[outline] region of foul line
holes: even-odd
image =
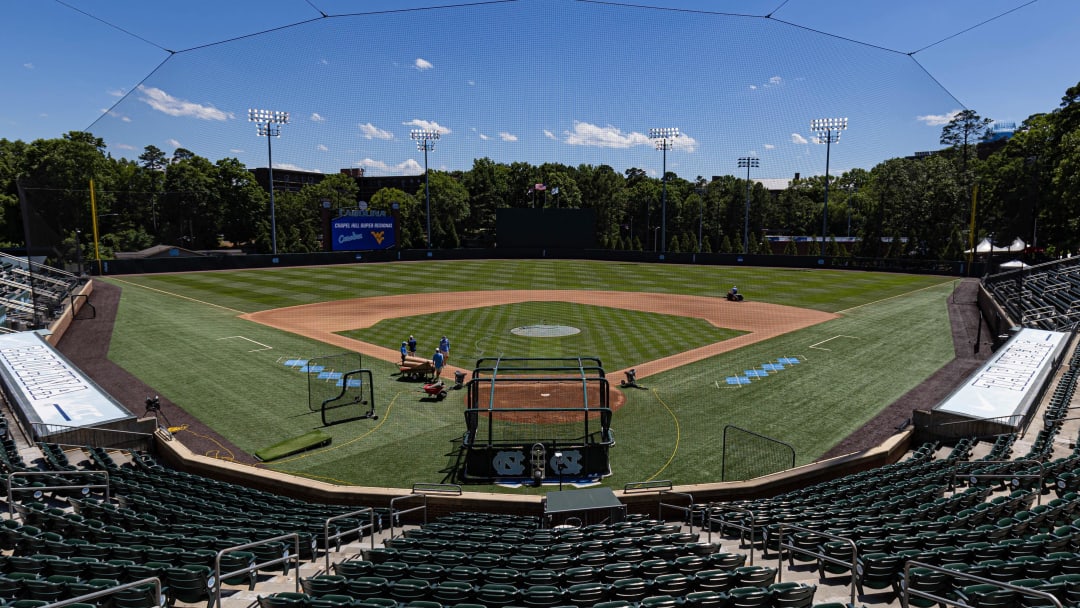
[[[113,277],[109,277],[109,280],[141,288],[193,302],[202,304],[221,309],[240,315],[245,313],[241,311],[217,304],[200,300],[179,294],[127,281]]]
[[[272,350],[272,347],[264,344],[243,336],[233,336],[218,338],[218,340],[233,339],[242,339],[263,347],[259,348],[246,351],[248,352],[258,352],[268,350]]]
[[[876,304],[893,299],[910,295],[929,289],[942,286],[945,282],[940,284],[930,285],[922,288],[873,301],[858,305],[844,310],[838,311],[833,314],[842,315],[858,309],[862,307]],[[952,281],[955,290],[955,284],[958,280]]]

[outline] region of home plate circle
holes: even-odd
[[[572,326],[558,325],[539,324],[537,325],[519,326],[510,330],[512,334],[527,337],[560,337],[574,335],[580,333],[580,329]]]

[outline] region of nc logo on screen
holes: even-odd
[[[377,232],[372,231],[371,234],[375,239],[376,243],[381,245],[385,237],[385,231],[381,231]]]

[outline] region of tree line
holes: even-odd
[[[853,169],[829,179],[827,254],[959,260],[972,241],[989,235],[999,244],[1018,237],[1054,256],[1079,249],[1080,241],[1080,84],[1069,88],[1056,109],[1028,117],[1005,142],[988,142],[991,120],[966,109],[942,128],[940,152],[918,158],[892,158],[869,169]],[[170,155],[150,144],[136,160],[111,158],[103,140],[87,132],[70,132],[60,138],[27,142],[0,140],[0,246],[21,247],[25,236],[19,189],[32,204],[29,217],[58,249],[70,255],[80,243],[83,256],[90,255],[92,220],[88,182],[93,179],[102,257],[164,244],[204,250],[232,246],[259,253],[270,252],[269,196],[235,157],[212,161],[180,147]],[[659,250],[663,180],[634,167],[621,173],[606,165],[503,163],[480,157],[469,170],[429,172],[433,246],[441,249],[492,241],[498,207],[588,208],[595,210],[597,243],[602,249]],[[825,183],[823,175],[795,179],[779,194],[733,175],[688,179],[671,172],[666,175],[666,251],[742,252],[745,204],[749,195],[749,253],[764,253],[766,235],[821,236]],[[334,209],[356,208],[359,190],[353,177],[330,173],[319,183],[274,195],[279,253],[320,251],[324,200]],[[390,211],[391,203],[398,202],[399,242],[404,248],[423,248],[427,237],[423,185],[414,193],[385,187],[370,198],[369,209]],[[839,236],[858,237],[849,243],[836,244]],[[969,231],[974,216],[976,238]]]

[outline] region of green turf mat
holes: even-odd
[[[315,430],[305,434],[282,441],[254,452],[255,456],[260,460],[265,462],[311,449],[331,444],[332,437],[321,431]]]

